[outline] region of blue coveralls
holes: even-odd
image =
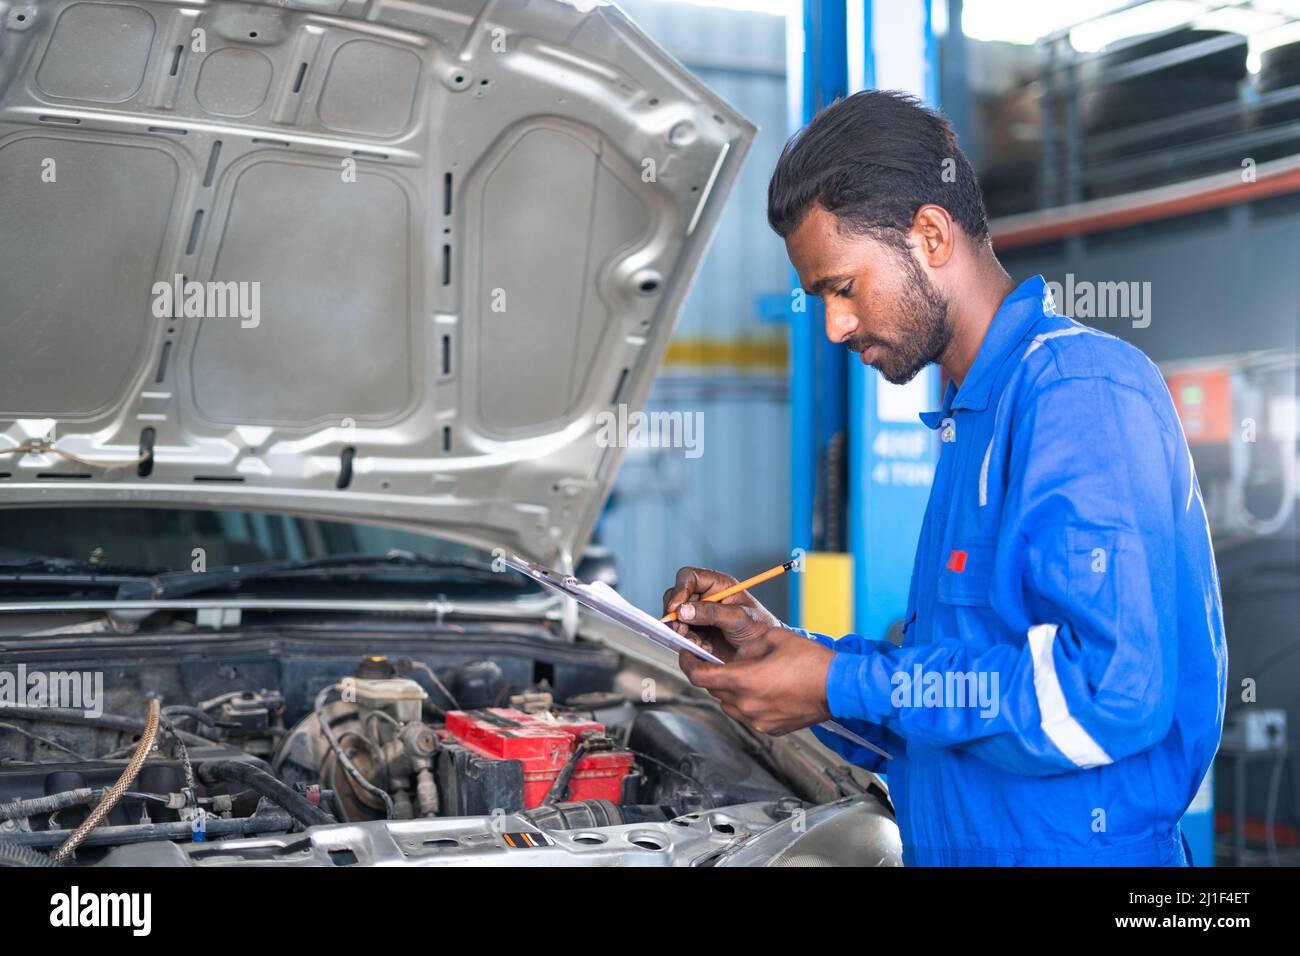
[[[837,720],[895,754],[891,762],[818,727],[817,737],[855,764],[887,773],[908,865],[1186,865],[1190,862],[1179,824],[1217,750],[1225,705],[1227,661],[1218,578],[1201,493],[1172,399],[1157,368],[1137,348],[1057,314],[1045,281],[1038,275],[1021,284],[1000,306],[962,386],[948,385],[940,411],[921,415],[927,426],[941,429],[941,452],[915,558],[902,647],[864,637],[809,635],[836,650],[827,679],[828,706]]]

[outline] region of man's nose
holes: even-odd
[[[826,303],[825,312],[825,330],[828,340],[833,344],[841,344],[856,332],[858,321],[851,307],[848,303],[841,304],[833,299]]]

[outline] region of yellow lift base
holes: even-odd
[[[853,631],[852,554],[837,552],[809,552],[804,557],[804,569],[795,576],[796,584],[801,590],[802,621],[798,624],[807,630],[837,638]]]

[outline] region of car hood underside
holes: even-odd
[[[616,7],[559,2],[282,0],[272,3],[72,2],[0,3],[0,278],[6,334],[0,357],[0,504],[137,504],[291,512],[412,527],[563,564],[584,545],[617,469],[620,449],[598,441],[600,412],[641,405],[754,127],[639,32]]]

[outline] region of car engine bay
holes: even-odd
[[[871,774],[828,765],[731,721],[708,699],[684,693],[658,694],[645,665],[629,665],[615,649],[591,641],[561,642],[525,626],[420,638],[410,633],[347,633],[303,627],[251,633],[99,636],[79,646],[62,638],[36,638],[45,659],[32,664],[32,646],[0,645],[0,670],[103,678],[102,713],[44,706],[0,706],[0,864],[155,865],[736,865],[776,859],[840,860],[849,846],[869,863],[897,864],[897,833],[885,788]],[[117,799],[99,820],[107,795]]]

